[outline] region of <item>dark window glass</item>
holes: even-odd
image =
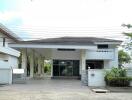
[[[57,60],[53,60],[53,66],[55,64],[59,64],[59,61]]]
[[[66,67],[67,71],[67,76],[73,76],[73,61],[71,60],[67,60],[66,63],[67,63]]]
[[[64,49],[59,48],[59,49],[56,50],[60,51],[75,51],[75,49]]]
[[[58,63],[59,61],[59,65],[66,65],[66,61],[61,60],[61,62],[59,59]]]
[[[90,69],[103,69],[104,67],[104,62],[99,60],[92,60],[94,61],[90,60],[86,60],[86,68],[87,70],[90,66]]]
[[[67,70],[65,65],[60,65],[60,76],[66,76]]]
[[[73,76],[79,76],[79,61],[73,61]]]
[[[97,45],[98,49],[108,49],[108,45],[107,45],[99,44],[101,45]]]
[[[5,47],[5,44],[6,38],[3,38],[3,47]]]
[[[55,76],[59,76],[59,65],[53,65],[53,75]]]
[[[53,75],[56,76],[79,76],[79,60],[53,60]]]

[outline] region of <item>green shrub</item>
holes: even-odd
[[[129,86],[130,84],[130,82],[132,79],[131,77],[127,77],[126,72],[126,70],[121,68],[112,68],[111,71],[107,71],[105,77],[106,84],[110,86]]]
[[[120,86],[118,87],[129,86],[130,84],[130,82],[132,79],[131,77],[107,77],[106,82],[107,85],[112,86]]]
[[[43,65],[44,69],[44,73],[50,74],[51,72],[51,61],[49,60],[45,60],[44,63],[44,67]]]
[[[47,73],[48,71],[48,66],[45,66],[44,68],[44,72]]]

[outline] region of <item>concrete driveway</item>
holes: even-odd
[[[30,80],[25,84],[16,84],[0,87],[0,100],[132,100],[132,93],[105,93],[97,94],[99,93],[94,93],[86,86],[82,86],[80,81],[78,80],[53,80],[47,79],[45,80]]]

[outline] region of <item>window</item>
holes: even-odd
[[[98,49],[108,49],[108,45],[106,44],[101,44],[97,45]]]
[[[103,69],[104,67],[104,62],[101,60],[86,60],[86,68],[87,70],[90,66],[90,69]]]
[[[66,49],[65,49],[60,48],[56,50],[60,51],[75,51],[75,49]]]
[[[79,60],[53,60],[53,76],[79,76]]]
[[[5,40],[7,39],[3,38],[3,47],[5,47]]]

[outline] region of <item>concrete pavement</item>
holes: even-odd
[[[82,86],[80,81],[78,80],[50,80],[45,79],[47,80],[30,80],[25,84],[15,84],[7,86],[0,87],[0,100],[132,100],[132,93],[95,93],[90,90],[87,86]]]

